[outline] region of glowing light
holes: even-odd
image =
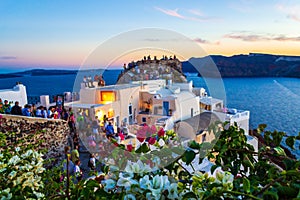
[[[111,91],[101,91],[101,101],[106,104],[106,103],[110,103],[115,101],[116,97],[115,92]]]
[[[108,118],[110,118],[114,117],[114,111],[111,107],[108,111]]]
[[[99,119],[103,119],[103,111],[102,110],[98,110],[96,113],[96,115],[98,118]]]

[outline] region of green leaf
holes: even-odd
[[[279,199],[279,198],[277,193],[275,192],[267,191],[263,193],[263,199],[274,200],[272,199],[277,200]]]
[[[81,193],[84,197],[88,199],[90,195],[90,189],[88,188],[83,188],[82,192]]]
[[[283,149],[280,147],[275,147],[274,149],[276,153],[280,156],[286,156],[284,149]]]
[[[213,165],[211,168],[211,174],[213,174],[215,170],[215,169],[219,167],[218,165]]]
[[[94,180],[90,179],[86,184],[87,187],[99,187],[100,186],[98,182]]]
[[[150,152],[150,150],[147,144],[145,143],[144,143],[134,152],[139,153],[147,153],[149,150]]]
[[[175,153],[179,155],[181,155],[186,151],[181,147],[173,147],[171,150]]]
[[[193,198],[197,199],[197,197],[193,192],[190,192],[186,193],[183,197],[183,199],[189,199]]]
[[[296,162],[294,160],[286,158],[286,159],[283,160],[284,165],[285,163],[286,170],[289,170],[293,168],[296,164]]]
[[[196,155],[196,153],[194,151],[190,150],[191,151],[186,151],[184,155],[186,164],[189,165],[194,159]]]
[[[190,148],[195,149],[199,149],[200,146],[199,143],[197,143],[194,139],[189,145]]]
[[[294,147],[295,140],[295,136],[291,136],[287,137],[286,141],[285,141],[288,146],[292,149],[296,149]]]
[[[247,178],[243,178],[243,189],[246,193],[250,193],[250,182]]]
[[[257,131],[258,133],[262,133],[267,126],[266,124],[259,124],[258,127]]]
[[[294,176],[299,178],[300,180],[300,174],[298,170],[288,170],[286,173],[287,176]]]
[[[299,131],[298,136],[295,137],[297,138],[295,139],[300,140],[300,133]]]

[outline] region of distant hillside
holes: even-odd
[[[21,72],[10,73],[6,74],[0,74],[0,78],[11,78],[27,76],[47,76],[60,75],[64,75],[75,74],[79,71],[75,70],[60,70],[36,69],[32,69],[34,70],[29,70]]]
[[[197,58],[190,58],[189,61],[182,62],[182,68],[184,72],[197,72],[194,66],[197,68],[201,68],[208,71],[211,64],[212,64],[211,59],[213,60],[221,74],[222,77],[300,77],[300,56],[283,56],[279,55],[259,54],[255,54],[251,53],[248,55],[237,55],[229,57],[221,56],[217,55],[213,55],[209,57]]]
[[[75,74],[78,72],[75,70],[57,70],[41,69],[32,69],[34,70],[30,70],[22,72],[12,73],[13,75],[17,75],[21,76],[25,75],[29,76],[27,75],[34,76],[47,76],[58,75],[62,75]]]

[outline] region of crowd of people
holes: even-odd
[[[20,106],[18,101],[15,101],[13,106],[12,107],[13,102],[12,101],[4,100],[4,103],[0,97],[0,114],[7,114],[23,116],[31,117],[35,117],[53,119],[62,119],[68,121],[70,120],[70,117],[74,116],[74,115],[71,108],[68,110],[62,108],[58,106],[51,106],[47,109],[46,107],[42,106],[38,106],[38,107],[34,104],[27,104],[22,107]]]
[[[83,78],[83,82],[85,85],[85,87],[93,88],[95,87],[94,82],[97,82],[97,85],[100,87],[105,86],[105,83],[103,75],[95,75],[93,80],[91,75],[89,76],[84,76]]]
[[[52,106],[47,109],[46,107],[27,104],[23,107],[20,106],[18,101],[14,102],[14,104],[12,107],[13,102],[10,102],[7,100],[2,101],[0,97],[0,114],[7,114],[31,117],[45,118],[52,119],[61,119],[67,121],[69,127],[70,133],[68,138],[70,159],[70,163],[69,167],[70,173],[74,175],[78,181],[83,178],[82,167],[83,165],[88,167],[91,170],[96,170],[96,159],[102,159],[103,155],[107,154],[107,150],[112,146],[109,140],[114,139],[120,143],[125,139],[126,135],[123,131],[123,129],[119,127],[115,130],[114,126],[108,119],[104,119],[101,127],[100,125],[100,121],[97,116],[92,120],[84,114],[86,112],[77,112],[76,119],[71,107],[67,110],[63,108],[56,106]],[[83,148],[82,144],[89,148],[88,149],[90,153],[88,161],[81,161],[79,154]],[[75,127],[77,122],[77,128]]]
[[[70,146],[70,152],[69,150],[70,158],[70,172],[76,177],[77,181],[81,180],[84,174],[83,171],[87,172],[91,170],[92,171],[100,171],[99,166],[102,166],[101,160],[102,160],[106,157],[108,152],[113,151],[114,145],[109,141],[113,139],[119,144],[123,142],[127,135],[125,130],[124,134],[124,129],[119,127],[115,130],[114,126],[108,119],[104,119],[101,127],[100,125],[100,121],[97,116],[93,119],[89,119],[83,111],[77,113],[76,118],[72,117],[68,122],[70,129],[70,138],[71,138],[69,142]],[[89,151],[89,158],[84,156],[80,156],[81,153],[85,154]],[[100,164],[101,165],[96,165],[96,158]],[[76,129],[75,122],[78,124]],[[80,157],[84,159],[82,161]]]

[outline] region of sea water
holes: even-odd
[[[272,131],[273,130],[284,131],[289,135],[297,135],[300,130],[300,79],[296,78],[222,78],[226,95],[224,101],[226,107],[233,108],[240,110],[250,110],[250,129],[256,128],[259,124],[264,123],[268,125],[267,129]],[[0,79],[0,89],[5,89],[12,88],[18,80],[26,86],[28,96],[50,95],[61,94],[67,91],[71,92],[79,88],[78,83],[74,83],[77,75],[57,75],[55,76],[31,76],[16,78],[10,78]],[[114,84],[116,83],[120,70],[106,70],[103,75],[107,85]],[[192,80],[195,87],[205,87],[209,94],[213,88],[207,88],[205,79],[198,77],[188,77],[188,80]],[[296,153],[300,155],[299,149]],[[76,79],[82,79],[82,76]]]

